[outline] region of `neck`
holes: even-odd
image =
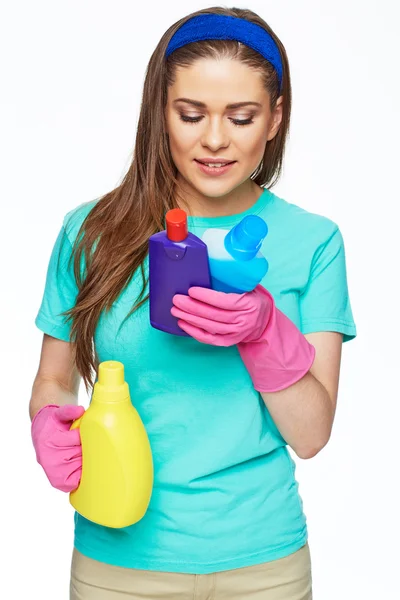
[[[257,201],[263,192],[263,188],[254,183],[252,180],[248,179],[237,187],[223,195],[217,196],[207,196],[195,188],[189,185],[187,181],[180,181],[180,190],[176,192],[176,198],[178,207],[186,211],[190,216],[197,217],[211,217],[229,216],[242,213],[252,207]]]

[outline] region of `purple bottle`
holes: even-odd
[[[186,212],[178,208],[167,211],[166,218],[166,230],[152,235],[149,239],[149,283],[150,305],[150,323],[155,328],[168,333],[189,337],[178,325],[178,319],[169,313],[173,305],[172,299],[175,294],[188,294],[189,287],[196,286],[211,288],[211,283],[207,247],[203,241],[193,234],[188,232]]]

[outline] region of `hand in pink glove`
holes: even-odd
[[[189,289],[189,296],[177,294],[173,298],[171,314],[177,318],[179,326],[187,333],[201,342],[219,346],[229,346],[237,344],[240,355],[252,379],[255,389],[261,392],[272,392],[284,389],[301,379],[311,367],[315,356],[314,348],[289,318],[276,307],[272,296],[262,285],[257,285],[253,291],[240,294],[219,292],[201,287],[193,287]]]
[[[84,407],[75,405],[67,405],[59,406],[50,404],[43,407],[36,413],[31,425],[31,435],[36,454],[37,461],[43,468],[52,486],[64,492],[70,492],[78,487],[82,471],[82,452],[79,428],[70,431],[70,427],[73,421],[80,417],[85,411]]]

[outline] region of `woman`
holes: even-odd
[[[101,198],[78,206],[66,215],[51,256],[43,299],[35,324],[44,332],[42,352],[30,404],[32,436],[38,460],[53,486],[68,493],[79,485],[82,462],[79,430],[68,431],[72,421],[84,412],[77,402],[80,378],[89,392],[98,363],[110,359],[123,362],[132,397],[148,432],[153,454],[155,481],[149,509],[140,522],[120,530],[105,528],[75,514],[75,536],[71,574],[71,599],[163,598],[304,600],[312,598],[311,565],[306,523],[288,444],[300,458],[311,458],[329,441],[336,405],[342,343],[357,335],[348,296],[343,238],[335,222],[285,201],[269,191],[280,175],[291,109],[290,73],[285,49],[270,27],[252,11],[217,7],[198,11],[176,23],[165,33],[150,60],[146,76],[133,161],[121,185]],[[173,336],[150,327],[147,298],[148,238],[164,228],[165,212],[176,206],[189,212],[189,229],[200,237],[209,227],[230,228],[248,214],[260,215],[270,227],[263,249],[271,266],[260,287],[241,296],[191,287],[188,296],[176,295],[171,311],[190,337]],[[199,162],[232,162],[228,170],[217,176]]]

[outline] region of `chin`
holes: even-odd
[[[225,179],[224,181],[222,177],[219,178],[216,178],[207,182],[195,180],[187,179],[189,185],[199,193],[205,196],[218,198],[230,193],[244,182],[240,181],[234,181]]]
[[[214,184],[209,186],[199,186],[193,185],[193,188],[200,194],[209,198],[217,198],[224,197],[237,187],[237,185],[232,185],[222,184],[218,185]]]

